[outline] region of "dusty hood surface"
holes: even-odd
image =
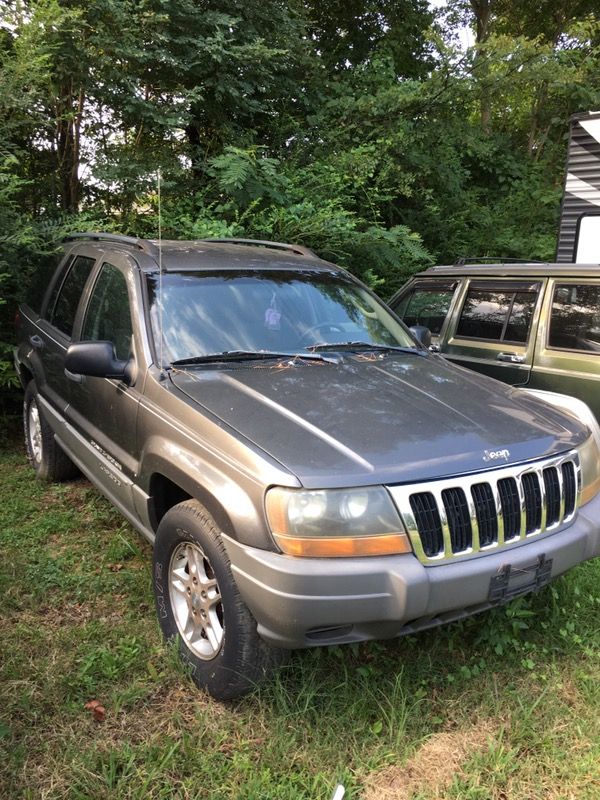
[[[171,373],[171,382],[193,402],[205,408],[287,467],[306,487],[313,487],[412,482],[502,466],[565,451],[587,438],[587,429],[562,413],[499,382],[449,364],[440,357],[396,353],[370,362],[351,355],[338,364],[316,362],[281,368],[274,362],[254,362],[218,367],[196,367]]]

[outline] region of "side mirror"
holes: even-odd
[[[130,383],[131,379],[130,370],[131,361],[116,360],[113,342],[107,341],[85,341],[72,344],[68,348],[65,360],[65,370],[70,374],[98,377],[120,379]]]
[[[410,331],[417,340],[423,347],[428,349],[431,344],[431,331],[426,326],[420,325],[414,325],[409,328]]]

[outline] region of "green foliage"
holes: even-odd
[[[335,3],[220,0],[214,3],[113,0],[30,0],[5,6],[0,14],[0,288],[0,387],[14,381],[9,354],[15,305],[44,286],[61,235],[72,230],[100,228],[153,237],[158,232],[156,170],[163,174],[163,232],[172,237],[246,236],[298,241],[350,269],[388,297],[410,274],[433,261],[453,261],[458,255],[549,259],[554,255],[569,115],[600,107],[600,20],[592,0],[544,0],[542,12],[508,0],[481,3],[453,0],[435,16],[425,1]],[[458,45],[458,28],[471,25],[476,41],[470,50]]]
[[[230,197],[235,206],[245,209],[249,204],[258,201],[272,201],[276,203],[285,202],[285,193],[288,183],[284,176],[279,173],[279,160],[266,156],[264,148],[253,147],[246,150],[228,145],[222,154],[211,159],[207,173],[216,179],[216,188],[218,192]]]
[[[0,681],[0,782],[3,798],[138,800],[238,797],[277,800],[330,800],[337,782],[344,784],[348,797],[379,797],[391,786],[409,789],[415,798],[540,800],[548,796],[595,799],[600,772],[600,626],[600,560],[584,563],[539,592],[457,623],[396,640],[298,651],[270,684],[234,704],[222,705],[193,687],[174,646],[166,647],[160,640],[151,589],[151,548],[85,480],[47,486],[37,481],[16,440],[0,451],[0,591],[2,595]],[[105,722],[95,722],[86,703],[95,700],[106,708]]]

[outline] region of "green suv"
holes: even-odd
[[[433,267],[413,277],[390,301],[390,306],[408,326],[421,326],[431,332],[431,349],[457,364],[498,379],[512,385],[567,394],[584,401],[600,421],[600,266],[569,263],[523,263],[467,264],[459,262],[453,266]]]

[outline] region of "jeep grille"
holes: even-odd
[[[518,465],[450,479],[389,488],[407,529],[415,553],[421,562],[429,564],[508,546],[543,533],[559,531],[574,519],[579,504],[581,488],[581,474],[577,452],[524,465]]]

